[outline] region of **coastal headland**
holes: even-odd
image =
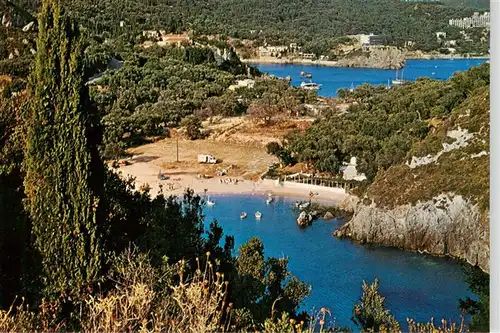
[[[373,58],[363,57],[365,58],[360,57],[353,59],[342,59],[337,61],[329,60],[320,60],[306,59],[295,57],[284,57],[280,58],[274,57],[259,57],[246,59],[242,59],[242,62],[249,64],[281,64],[285,65],[289,64],[298,65],[308,65],[330,67],[345,67],[364,68],[387,69],[394,69],[403,67],[406,60],[435,60],[440,59],[444,60],[467,59],[489,59],[489,56],[452,55],[448,55],[435,53],[411,52],[408,52],[396,58],[386,57]]]

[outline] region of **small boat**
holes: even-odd
[[[255,214],[255,218],[258,220],[260,220],[262,216],[262,212],[261,214],[258,210]]]
[[[240,215],[240,219],[245,219],[247,217],[247,213],[246,212],[242,212]]]
[[[305,202],[303,203],[302,203],[297,207],[302,210],[308,208],[310,204],[309,202]]]
[[[391,88],[390,84],[390,80],[388,78],[386,89],[390,89]]]
[[[396,70],[396,79],[394,80],[392,80],[392,84],[395,85],[402,85],[406,83],[405,79],[404,81],[403,78],[403,72],[401,78],[402,79],[398,79],[398,70]]]
[[[306,74],[306,73],[302,71],[301,73],[300,71],[300,76],[305,76]]]
[[[214,206],[215,205],[215,201],[210,200],[210,198],[208,198],[207,201],[207,205],[210,206]]]
[[[312,79],[312,74],[306,74],[305,77],[310,79],[311,77]]]
[[[351,86],[352,87],[348,90],[351,92],[355,91],[354,90],[354,85],[352,81]]]
[[[302,208],[300,207],[306,204],[308,204],[308,202],[304,201],[296,201],[295,203],[295,207],[300,208]]]
[[[269,203],[273,202],[273,198],[272,197],[268,197],[267,201],[266,199],[266,204],[271,204]]]
[[[302,82],[300,86],[302,89],[309,90],[319,90],[321,88],[321,84],[319,84],[311,82]]]

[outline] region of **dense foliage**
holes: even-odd
[[[362,0],[347,1],[327,0],[305,2],[299,1],[289,1],[285,2],[253,0],[240,1],[230,0],[217,1],[181,0],[149,0],[145,2],[115,0],[97,1],[72,0],[67,2],[69,9],[92,33],[106,38],[112,36],[121,36],[130,40],[136,40],[143,30],[155,29],[175,33],[189,31],[197,35],[216,34],[274,44],[297,42],[304,46],[304,50],[321,54],[335,43],[335,37],[364,33],[372,33],[385,36],[389,44],[403,46],[406,41],[413,41],[416,49],[427,51],[438,50],[441,46],[436,37],[435,32],[444,31],[460,40],[459,29],[448,25],[448,19],[470,16],[474,11],[489,9],[488,3],[484,0],[446,1],[439,3],[407,3],[397,0],[366,1]],[[20,3],[35,13],[37,1],[25,0]],[[470,47],[467,41],[463,47]]]
[[[24,167],[26,172],[24,186],[28,211],[31,219],[35,246],[41,255],[44,270],[45,282],[51,293],[77,295],[85,288],[90,287],[100,274],[103,266],[103,231],[106,211],[103,193],[104,166],[97,150],[100,138],[93,109],[88,102],[87,91],[82,88],[82,41],[77,28],[62,14],[56,2],[46,0],[42,8],[38,38],[35,71],[31,79],[30,96],[31,102],[28,116],[26,148]]]
[[[315,95],[300,89],[292,87],[282,80],[254,77],[255,81],[253,88],[243,87],[233,90],[227,89],[239,79],[247,78],[247,73],[250,69],[243,65],[233,53],[229,59],[219,59],[211,48],[189,47],[153,47],[146,49],[139,47],[131,51],[116,51],[112,53],[101,47],[91,46],[88,50],[87,59],[96,54],[112,54],[124,60],[120,69],[105,71],[102,76],[90,81],[91,95],[102,115],[105,128],[105,150],[107,158],[114,156],[117,148],[121,148],[142,142],[146,137],[166,135],[169,128],[180,126],[184,128],[188,138],[193,139],[201,138],[200,121],[220,116],[236,116],[247,112],[247,108],[262,105],[274,110],[269,118],[297,109],[298,105],[315,99]]]
[[[329,113],[322,119],[317,120],[304,134],[291,135],[284,148],[297,160],[311,163],[317,170],[337,174],[343,163],[353,156],[357,157],[358,170],[366,174],[369,180],[373,179],[378,172],[398,163],[404,162],[413,144],[426,137],[430,129],[429,120],[436,118],[446,118],[450,112],[478,88],[489,84],[489,64],[462,73],[458,73],[448,81],[438,81],[425,78],[419,79],[414,83],[386,90],[384,86],[361,85],[353,92],[346,90],[339,91],[339,96],[353,100],[358,104],[351,105],[346,114]]]
[[[227,89],[236,79],[248,76],[246,69],[236,57],[222,58],[213,49],[196,47],[134,48],[133,33],[105,44],[103,36],[88,38],[65,13],[58,0],[44,0],[38,23],[37,51],[34,57],[28,42],[19,44],[19,56],[2,61],[0,83],[0,303],[0,331],[44,330],[171,330],[184,331],[258,329],[268,331],[301,332],[317,323],[298,313],[301,302],[310,292],[310,287],[290,273],[287,258],[265,258],[263,242],[253,238],[234,253],[234,238],[226,236],[215,220],[205,231],[201,209],[204,201],[189,190],[181,199],[134,190],[134,179],[126,179],[104,167],[103,154],[118,156],[126,145],[136,143],[148,136],[163,134],[165,127],[184,125],[193,138],[198,137],[200,119],[237,115],[245,112],[266,125],[278,117],[302,113],[301,104],[316,99],[314,94],[290,87],[281,80],[256,78],[254,88]],[[330,115],[314,124],[305,136],[294,136],[284,145],[269,145],[269,152],[277,155],[286,163],[295,159],[312,162],[319,170],[336,172],[344,158],[354,153],[361,158],[361,167],[369,175],[403,158],[408,145],[427,133],[424,119],[434,116],[446,116],[455,105],[489,82],[487,66],[454,77],[447,83],[425,80],[386,93],[382,88],[364,86],[345,96],[359,102],[344,119]],[[120,34],[116,21],[122,19],[139,29],[155,20],[158,25],[167,20],[170,31],[183,30],[185,21],[173,16],[159,16],[167,3],[152,0],[144,4],[133,2],[71,2],[70,12],[97,32],[109,25],[109,34]],[[355,322],[364,330],[376,330],[388,323],[396,328],[375,285],[363,287],[363,296],[355,308]],[[484,316],[487,297],[481,277],[476,290],[482,298],[478,310]],[[0,43],[3,59],[24,34]],[[322,309],[318,324],[323,328],[327,309]],[[35,8],[39,1],[20,1],[25,6]],[[194,11],[186,16],[197,15],[197,5],[184,3]],[[477,319],[476,327],[484,327],[484,319]],[[105,18],[99,8],[108,5]],[[134,19],[121,15],[134,12]]]

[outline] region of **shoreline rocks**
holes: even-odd
[[[337,66],[344,67],[369,68],[386,69],[399,69],[403,67],[406,59],[405,54],[401,49],[389,46],[383,47],[372,47],[358,55],[348,57],[337,60]]]
[[[340,206],[345,209],[354,209],[354,214],[351,220],[334,232],[333,236],[341,238],[349,238],[362,244],[374,244],[399,248],[410,251],[422,252],[440,256],[448,256],[464,260],[474,266],[478,266],[485,272],[489,273],[489,223],[482,223],[481,214],[478,207],[458,195],[448,194],[442,194],[429,201],[418,203],[414,205],[409,204],[395,207],[390,209],[376,206],[373,202],[368,205],[359,202],[359,198],[348,198]]]

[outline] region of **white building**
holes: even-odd
[[[449,25],[456,26],[463,29],[481,27],[489,27],[490,25],[490,12],[486,12],[482,14],[477,13],[476,11],[471,17],[468,17],[456,19],[450,19],[449,21]]]
[[[441,42],[441,40],[446,38],[446,33],[444,32],[436,32],[436,37],[438,42]]]
[[[263,46],[259,47],[259,55],[262,57],[268,57],[272,56],[276,57],[280,55],[282,53],[286,51],[288,47],[286,46]]]
[[[345,167],[343,171],[343,178],[344,180],[348,180],[363,181],[367,179],[365,175],[363,173],[359,174],[356,168],[357,163],[356,158],[357,157],[351,157],[350,162],[348,163],[344,163]]]

